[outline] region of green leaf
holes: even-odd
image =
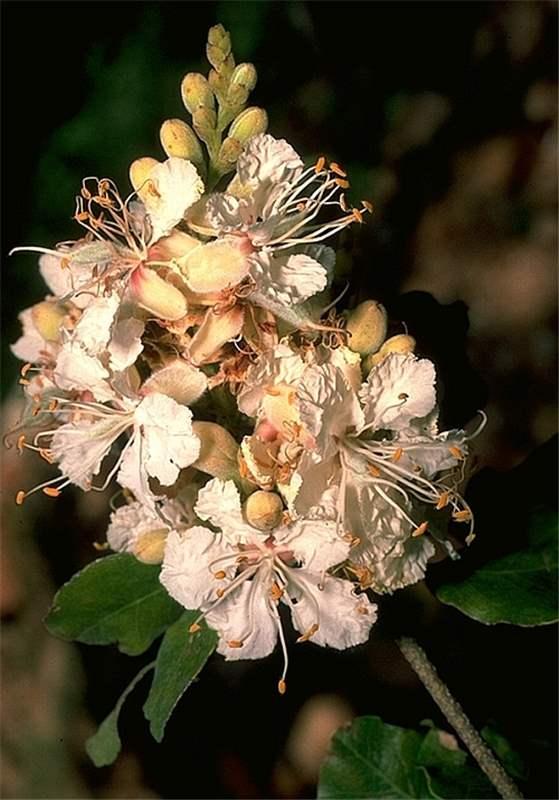
[[[486,726],[481,731],[482,736],[492,749],[509,775],[514,778],[524,781],[528,779],[528,770],[520,754],[513,750],[506,738],[502,735],[492,726]]]
[[[437,595],[441,601],[455,607],[467,615],[485,624],[505,623],[523,626],[535,626],[553,623],[559,619],[557,594],[558,578],[557,518],[554,513],[541,511],[533,515],[528,535],[528,545],[523,549],[483,565],[461,583],[447,584],[439,588]]]
[[[85,746],[88,754],[96,767],[102,767],[113,763],[121,751],[121,741],[118,731],[118,718],[123,704],[128,696],[140,681],[154,666],[156,662],[151,662],[138,673],[121,695],[113,710],[100,725],[96,733],[87,740]]]
[[[168,594],[159,581],[159,566],[143,564],[130,554],[117,554],[98,559],[87,566],[60,589],[54,598],[53,605],[44,622],[51,633],[63,639],[98,645],[117,643],[120,650],[129,655],[137,655],[145,651],[158,636],[179,617],[182,609]]]
[[[166,724],[183,693],[197,676],[217,645],[217,634],[202,623],[201,630],[192,635],[188,630],[200,615],[198,611],[188,611],[166,631],[158,653],[153,681],[148,697],[143,709],[146,718],[150,723],[150,730],[153,736],[158,742],[162,741]]]
[[[338,731],[332,741],[330,754],[322,765],[319,778],[318,799],[343,800],[378,798],[393,800],[397,798],[422,798],[427,800],[445,798],[492,798],[496,796],[492,786],[478,769],[468,763],[468,755],[459,749],[455,738],[449,734],[433,729],[424,734],[387,724],[377,717],[369,716],[356,719],[348,728]]]

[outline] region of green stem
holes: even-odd
[[[506,800],[514,800],[524,797],[514,782],[506,772],[492,751],[483,740],[466,715],[460,705],[450,692],[429,660],[425,652],[413,638],[403,637],[396,641],[402,653],[414,670],[450,724],[458,734],[480,767],[487,776],[502,798]]]

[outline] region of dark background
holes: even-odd
[[[251,101],[268,109],[271,134],[288,139],[309,162],[324,152],[350,172],[354,200],[371,199],[376,211],[366,226],[344,236],[339,243],[339,285],[351,281],[346,305],[372,296],[388,305],[395,333],[405,324],[418,341],[418,351],[437,361],[444,425],[463,425],[483,406],[490,420],[476,447],[480,470],[470,489],[482,527],[476,558],[505,549],[522,533],[522,521],[533,505],[555,502],[556,457],[549,441],[556,428],[556,4],[541,2],[259,2],[73,3],[3,2],[3,155],[2,221],[3,393],[8,396],[19,366],[7,347],[18,335],[17,312],[44,296],[33,255],[6,256],[11,247],[24,244],[50,245],[80,235],[72,218],[74,196],[84,175],[111,176],[126,193],[128,164],[139,155],[163,156],[157,134],[164,118],[186,116],[180,100],[179,81],[188,70],[208,71],[203,55],[208,28],[219,21],[231,32],[236,59],[254,61],[260,78]],[[390,722],[413,726],[426,717],[443,722],[400,658],[390,636],[409,627],[419,633],[442,672],[480,726],[492,718],[528,760],[527,797],[558,797],[554,778],[556,642],[553,626],[534,630],[477,625],[438,604],[426,586],[387,600],[370,645],[340,655],[309,646],[293,653],[286,698],[275,695],[278,654],[262,663],[229,665],[216,656],[174,714],[163,746],[150,742],[141,719],[139,689],[122,718],[128,768],[95,772],[80,760],[81,743],[71,759],[85,786],[82,796],[209,797],[313,796],[313,785],[286,762],[284,746],[300,708],[314,695],[338,695],[357,713],[377,713]],[[36,522],[32,537],[57,585],[94,556],[90,542],[103,537],[107,509],[85,514],[82,500],[70,496],[51,506],[39,497],[24,510]],[[138,667],[109,649],[84,648],[85,709],[99,722]],[[64,796],[46,781],[37,795],[8,787],[4,796]],[[446,564],[433,566],[433,586],[446,575]],[[65,744],[84,735],[67,728]],[[132,790],[124,781],[123,772],[136,775]],[[18,606],[7,625],[18,626]],[[17,530],[24,512],[11,515]]]

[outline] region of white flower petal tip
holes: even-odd
[[[171,157],[164,162],[155,164],[143,160],[131,168],[131,178],[147,209],[152,225],[152,240],[156,241],[169,233],[183,219],[186,212],[201,196],[204,190],[204,185],[195,167],[192,163],[181,158]]]

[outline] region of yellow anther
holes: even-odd
[[[48,411],[52,412],[52,411],[56,410],[59,404],[58,400],[54,399],[52,399],[49,404],[48,407]]]
[[[17,492],[15,499],[15,501],[17,505],[22,505],[26,496],[25,490],[21,490]]]
[[[222,598],[225,593],[224,589],[221,589],[221,588],[216,591],[216,594],[218,598]]]
[[[189,630],[189,634],[193,634],[200,631],[201,627],[198,623],[194,623],[190,625]]]
[[[402,448],[397,448],[397,449],[392,456],[391,459],[392,462],[397,463],[401,458],[404,452]]]
[[[453,520],[460,522],[466,522],[471,520],[471,514],[469,510],[465,509],[459,511],[455,511],[452,515]]]
[[[346,172],[342,169],[340,165],[335,162],[331,162],[330,165],[330,170],[339,176],[343,178],[347,177],[347,172]]]
[[[314,169],[317,174],[321,172],[324,168],[326,161],[325,156],[320,156],[322,157],[319,157],[315,165]]]
[[[286,684],[285,680],[281,679],[278,683],[278,692],[283,696],[286,692]]]
[[[344,189],[348,189],[350,185],[348,181],[342,178],[337,178],[333,180],[340,188]]]
[[[216,572],[215,571],[214,576],[217,580],[221,580],[225,578],[226,576],[226,572],[222,570],[220,570]]]
[[[353,217],[358,223],[362,224],[363,222],[363,216],[360,210],[356,208],[352,208],[351,212]]]
[[[442,509],[448,505],[450,498],[450,491],[445,491],[440,495],[437,503],[435,507],[438,511]]]
[[[274,602],[278,602],[280,600],[284,593],[283,589],[274,581],[270,590],[270,594],[271,598]]]
[[[41,407],[40,406],[36,406],[32,411],[31,413],[33,417],[37,416],[41,411]]]
[[[231,640],[227,642],[227,645],[232,648],[237,649],[243,647],[243,642],[239,640]]]
[[[372,214],[373,211],[373,204],[366,200],[361,200],[362,204],[365,210]]]
[[[25,434],[21,434],[18,438],[17,440],[16,447],[19,452],[22,453],[25,443]]]
[[[425,521],[419,525],[412,534],[412,537],[415,538],[420,536],[424,534],[427,530],[428,526],[428,523],[429,522]]]
[[[75,217],[76,221],[81,222],[87,221],[89,218],[89,213],[84,211],[76,214],[75,213]]]
[[[464,454],[462,450],[458,447],[454,446],[450,446],[452,447],[449,447],[449,452],[456,458],[460,460],[464,459]]]
[[[44,487],[42,491],[46,495],[53,498],[58,497],[61,493],[61,491],[55,487]]]

